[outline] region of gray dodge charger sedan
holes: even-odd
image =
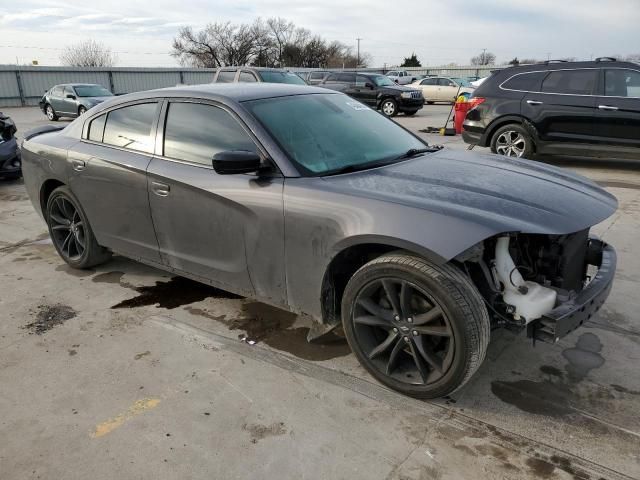
[[[341,324],[350,347],[364,367],[380,382],[405,394],[425,398],[447,395],[462,386],[483,362],[493,326],[516,329],[539,341],[555,342],[595,314],[609,295],[616,264],[615,249],[589,234],[589,228],[615,213],[617,200],[589,180],[566,171],[533,162],[432,147],[397,124],[344,94],[307,86],[267,84],[228,84],[164,89],[118,97],[98,105],[64,128],[51,125],[29,133],[23,144],[24,179],[34,207],[43,215],[58,254],[72,267],[88,268],[107,261],[113,253],[314,318],[313,336],[318,336]]]

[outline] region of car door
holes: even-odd
[[[77,96],[75,90],[70,86],[65,86],[64,89],[62,99],[62,109],[59,111],[69,114],[77,114],[77,107],[76,109],[77,101]]]
[[[426,101],[438,101],[438,93],[437,86],[438,78],[428,78],[420,81],[420,88],[422,89],[423,95]]]
[[[377,90],[374,83],[370,78],[363,75],[356,75],[355,80],[355,84],[353,90],[354,94],[352,96],[362,102],[370,106],[375,107],[377,106]]]
[[[239,118],[225,106],[200,100],[173,99],[165,102],[156,146],[158,153],[153,159],[148,169],[149,202],[163,261],[169,267],[194,275],[219,287],[245,295],[271,299],[277,303],[284,302],[285,294],[284,261],[283,178],[279,175],[266,177],[253,174],[220,175],[212,169],[212,157],[220,151],[235,150],[262,151]]]
[[[82,140],[68,154],[68,161],[71,165],[70,187],[80,202],[87,215],[99,244],[131,257],[160,263],[157,240],[151,219],[147,189],[146,169],[151,160],[154,148],[159,106],[157,100],[131,103],[90,118],[85,122]]]
[[[49,97],[49,102],[53,108],[57,112],[64,112],[64,86],[57,86],[53,88]]]
[[[523,116],[533,123],[541,139],[548,142],[559,142],[584,143],[593,141],[593,135],[596,110],[595,104],[596,100],[595,94],[598,78],[598,69],[561,69],[549,71],[543,78],[538,92],[526,92],[521,103],[521,112]]]
[[[439,96],[440,100],[448,102],[454,102],[458,91],[458,85],[450,79],[446,78],[439,78],[438,80]]]
[[[605,68],[601,76],[602,82],[602,88],[596,102],[597,109],[594,135],[604,143],[630,149],[636,156],[640,156],[640,70],[624,68]]]

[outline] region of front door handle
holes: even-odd
[[[600,105],[597,107],[601,110],[610,111],[617,111],[618,109],[618,107],[606,105]]]
[[[541,105],[544,103],[541,101],[531,100],[527,100],[526,103],[530,105],[535,106]]]
[[[86,168],[86,164],[85,161],[81,160],[72,160],[72,166],[73,170],[78,171],[78,172],[82,171]]]
[[[153,181],[152,184],[152,189],[153,191],[156,195],[165,197],[169,195],[170,190],[170,186],[169,185],[158,182]]]

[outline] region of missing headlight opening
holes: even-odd
[[[589,236],[589,229],[581,231],[565,235],[522,234],[506,234],[490,238],[468,250],[457,258],[464,266],[483,296],[492,314],[494,323],[519,329],[526,326],[529,336],[543,340],[557,341],[560,319],[563,323],[561,330],[572,330],[593,314],[584,307],[577,310],[581,317],[570,310],[572,306],[582,304],[591,280],[599,273],[603,264],[603,253],[607,244]],[[597,290],[587,302],[588,308],[596,311],[599,307],[599,296],[603,293]]]

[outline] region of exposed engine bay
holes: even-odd
[[[505,234],[488,239],[463,253],[455,259],[461,261],[483,296],[495,324],[515,328],[527,327],[534,332],[539,323],[561,305],[572,305],[589,284],[602,264],[603,250],[606,244],[589,236],[589,229],[565,235],[519,234]]]

